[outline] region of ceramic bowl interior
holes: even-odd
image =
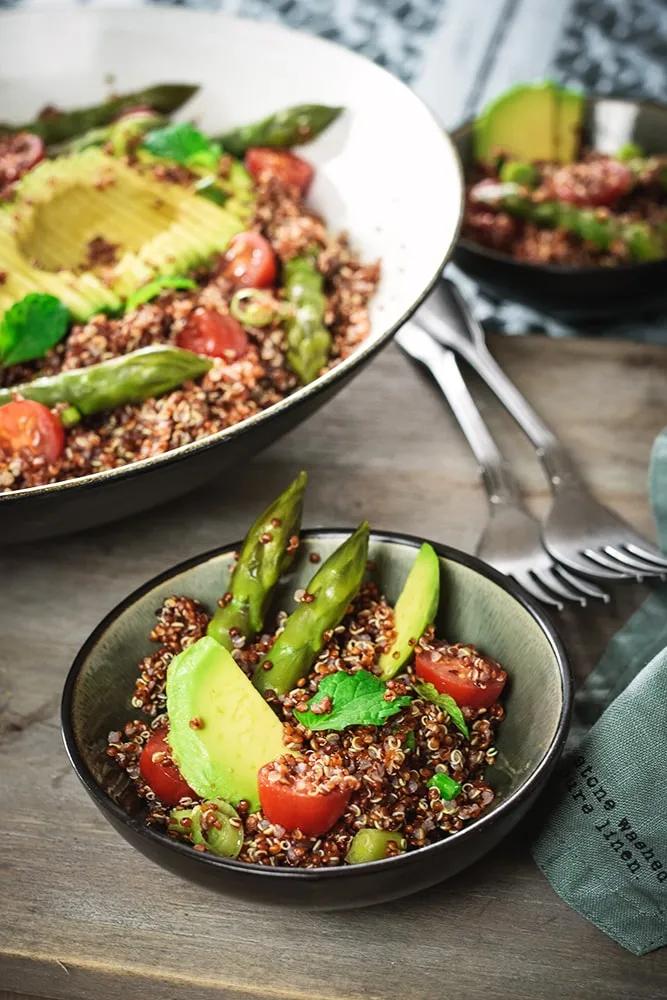
[[[442,561],[442,597],[437,631],[451,640],[472,642],[506,666],[511,679],[506,699],[507,716],[499,728],[497,762],[488,775],[499,794],[491,810],[453,838],[414,853],[446,849],[448,844],[493,821],[494,812],[509,810],[530,789],[546,777],[565,739],[571,696],[568,667],[560,644],[544,613],[527,601],[509,580],[474,558],[443,546],[435,546]],[[69,675],[63,699],[63,726],[67,750],[80,777],[101,809],[143,831],[145,836],[159,837],[172,852],[184,849],[165,836],[149,832],[143,824],[144,808],[127,779],[104,755],[107,734],[138,713],[129,703],[139,660],[156,648],[148,639],[156,611],[166,597],[176,594],[194,596],[210,609],[226,588],[233,551],[231,547],[201,556],[148,583],[107,616],[81,650]],[[420,542],[404,536],[372,535],[370,557],[376,564],[375,576],[390,600],[395,602]],[[299,559],[276,597],[276,610],[293,608],[293,591],[307,584],[314,570],[307,556],[315,550],[324,559],[346,535],[339,530],[305,532]],[[247,869],[259,867],[197,854],[198,862]],[[348,867],[334,872],[355,872]]]
[[[511,299],[566,319],[605,318],[632,313],[651,312],[667,304],[667,260],[607,268],[543,265],[515,260],[508,255],[483,246],[463,237],[458,242],[455,258],[458,265],[475,279],[491,297]],[[603,153],[613,153],[629,142],[636,142],[648,153],[664,153],[667,148],[667,106],[655,103],[589,96],[586,101],[583,135],[585,145]],[[467,122],[452,134],[466,175],[473,165],[472,122]]]

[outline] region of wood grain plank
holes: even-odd
[[[472,550],[486,515],[473,460],[449,412],[432,386],[391,346],[332,403],[236,475],[226,475],[178,503],[77,536],[16,547],[0,554],[0,574],[6,582],[0,612],[2,659],[0,670],[0,839],[0,984],[9,994],[81,1000],[227,998],[430,998],[442,996],[448,970],[457,969],[458,994],[472,1000],[504,995],[521,1000],[656,1000],[667,993],[667,951],[635,959],[558,900],[529,857],[527,824],[479,866],[419,896],[365,911],[320,915],[257,908],[202,891],[148,863],[120,839],[84,795],[63,753],[58,728],[58,694],[76,649],[103,614],[134,587],[172,563],[241,536],[257,506],[303,465],[312,473],[305,524],[352,524],[364,514],[376,527],[403,530]],[[662,347],[598,340],[492,339],[498,359],[564,439],[599,495],[646,532],[652,530],[644,481],[651,442],[666,420],[667,352]],[[608,637],[643,596],[640,587],[623,587],[611,607],[559,620],[581,676],[587,674]],[[548,492],[530,447],[486,393],[473,386],[491,426],[515,464],[531,504],[542,508]],[[480,947],[484,956],[482,978],[471,964]]]

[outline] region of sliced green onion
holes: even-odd
[[[80,422],[82,418],[80,411],[74,406],[70,405],[63,410],[60,414],[60,420],[63,426],[70,428]]]
[[[462,785],[446,774],[438,771],[427,783],[427,787],[432,787],[437,789],[443,799],[448,801],[453,799],[460,793]]]
[[[262,327],[270,324],[285,314],[285,307],[280,303],[269,293],[261,289],[251,288],[246,288],[235,291],[230,304],[230,314],[244,326]]]

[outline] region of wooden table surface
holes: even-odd
[[[0,553],[2,662],[0,681],[0,1000],[21,996],[107,1000],[208,1000],[212,998],[466,998],[656,1000],[667,995],[667,949],[635,958],[570,909],[552,892],[527,851],[532,819],[478,866],[419,896],[367,910],[325,915],[256,908],[200,890],[151,864],[122,841],[92,805],[68,764],[59,736],[58,713],[61,685],[76,650],[100,617],[133,588],[172,563],[241,535],[257,509],[302,465],[311,473],[306,525],[350,525],[367,515],[375,527],[403,530],[472,550],[485,519],[485,504],[472,459],[453,419],[430,384],[392,346],[326,408],[233,477],[226,475],[188,498],[122,523],[70,538],[22,546]],[[579,459],[595,491],[641,529],[652,531],[644,483],[651,441],[667,420],[667,348],[598,340],[514,339],[492,340],[495,354]],[[560,620],[580,677],[588,673],[607,638],[643,596],[632,584],[618,594],[607,612],[598,607]],[[487,395],[477,390],[489,421],[515,462],[530,501],[539,510],[546,501],[545,483],[527,444]]]

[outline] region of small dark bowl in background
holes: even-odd
[[[508,255],[484,247],[466,238],[460,238],[453,258],[461,269],[478,283],[482,291],[493,299],[509,299],[568,322],[623,319],[656,313],[667,306],[667,260],[612,267],[571,267],[536,264],[515,260]],[[667,105],[591,96],[585,101],[584,144],[604,152],[614,152],[627,142],[636,142],[648,153],[667,153]],[[462,162],[464,173],[468,174],[473,164],[472,122],[467,122],[451,134]]]
[[[167,596],[177,594],[193,596],[211,609],[225,588],[237,543],[193,558],[145,584],[106,616],[79,652],[67,678],[62,699],[62,733],[71,763],[94,802],[122,837],[158,864],[204,886],[226,894],[269,904],[289,904],[308,909],[332,910],[369,905],[404,896],[436,884],[478,860],[512,830],[540,794],[562,750],[567,733],[572,697],[570,673],[564,650],[544,611],[530,602],[512,582],[476,558],[432,542],[441,559],[443,596],[438,624],[440,633],[452,639],[472,642],[504,664],[512,678],[505,701],[507,714],[499,730],[497,762],[488,775],[499,796],[491,809],[466,828],[440,842],[386,861],[327,869],[273,868],[205,855],[145,825],[145,807],[128,779],[105,754],[107,734],[138,714],[129,704],[139,659],[153,650],[148,638],[156,610]],[[369,551],[385,594],[395,601],[421,541],[407,536],[373,532]],[[307,556],[314,551],[326,558],[349,532],[328,529],[304,531],[300,558],[276,598],[277,607],[290,608],[294,590],[307,584],[314,568]]]

